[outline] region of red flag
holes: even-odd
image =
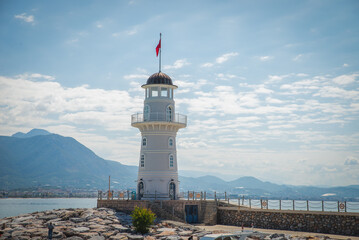
[[[161,47],[161,39],[160,39],[158,44],[156,48],[156,55],[158,58],[159,51]]]

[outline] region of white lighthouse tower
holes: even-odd
[[[149,77],[146,84],[142,85],[145,90],[145,96],[143,112],[132,115],[131,126],[138,128],[141,132],[141,145],[137,185],[137,199],[178,199],[179,189],[176,144],[176,134],[179,129],[187,126],[187,116],[176,113],[175,108],[174,91],[178,87],[172,83],[172,79],[161,71]]]

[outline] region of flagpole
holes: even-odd
[[[162,46],[161,39],[161,32],[160,34],[160,41],[161,45],[159,51],[159,72],[161,72],[161,50]]]

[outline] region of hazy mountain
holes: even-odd
[[[118,162],[103,159],[71,137],[65,137],[39,129],[34,129],[27,133],[17,133],[10,137],[6,136],[0,136],[0,190],[5,190],[43,186],[58,186],[66,188],[99,189],[105,190],[108,186],[108,176],[111,175],[111,188],[116,190],[135,189],[138,167],[125,165]],[[222,193],[226,192],[232,196],[242,195],[253,198],[310,199],[359,199],[359,185],[353,185],[345,187],[321,187],[280,185],[262,181],[250,176],[242,177],[232,181],[227,181],[215,176],[206,175],[197,177],[180,176],[180,191],[202,191]],[[197,176],[202,174],[192,174]]]
[[[25,134],[26,133],[18,132],[12,135],[12,137],[23,138],[29,138],[34,136],[43,135],[50,135],[51,133],[45,130],[41,129],[32,129],[32,130]]]
[[[53,186],[68,186],[82,188],[102,188],[108,185],[108,176],[111,175],[114,185],[120,187],[125,188],[132,186],[137,174],[137,167],[133,166],[122,165],[121,163],[105,160],[99,157],[90,150],[71,137],[65,137],[55,134],[45,134],[45,131],[31,131],[25,135],[17,134],[18,137],[12,137],[0,136],[0,163],[2,167],[0,169],[0,189],[10,189],[22,187],[27,187],[43,185],[47,184]]]

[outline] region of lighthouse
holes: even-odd
[[[179,198],[179,188],[176,145],[176,134],[180,128],[185,128],[187,124],[187,116],[177,113],[175,109],[174,92],[178,87],[172,83],[172,79],[166,74],[160,71],[150,76],[145,84],[141,86],[144,90],[145,99],[142,113],[133,114],[131,118],[131,125],[139,129],[141,133],[141,143],[137,183],[137,199],[142,200],[160,199],[167,200],[174,200]]]

